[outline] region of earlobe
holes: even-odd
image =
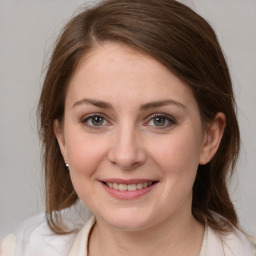
[[[65,140],[63,130],[62,128],[59,120],[55,120],[54,123],[53,127],[54,129],[54,133],[58,142],[59,146],[61,152],[65,162],[67,162],[66,159],[67,161],[66,149]]]
[[[225,128],[226,122],[226,118],[224,113],[218,112],[220,113],[217,113],[213,121],[208,124],[206,129],[204,138],[201,151],[199,162],[199,164],[203,165],[208,163],[213,157],[217,151],[221,142]]]

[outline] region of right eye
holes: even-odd
[[[90,115],[85,117],[82,121],[82,123],[86,124],[89,127],[96,128],[100,128],[100,127],[108,125],[108,123],[104,116],[100,114],[92,114]]]

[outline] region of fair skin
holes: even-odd
[[[56,120],[54,125],[55,131],[64,160],[69,164],[72,182],[79,197],[96,216],[96,223],[90,237],[88,252],[90,256],[99,255],[148,255],[172,255],[181,256],[185,255],[198,256],[203,238],[204,227],[195,220],[191,212],[192,196],[192,189],[199,163],[204,165],[213,157],[219,145],[225,125],[225,116],[219,112],[213,121],[204,130],[197,103],[190,88],[166,68],[151,57],[125,46],[108,42],[97,46],[81,60],[77,69],[71,80],[66,95],[64,120],[61,124]]]

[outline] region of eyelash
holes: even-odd
[[[104,115],[100,113],[92,113],[94,114],[90,114],[84,117],[81,122],[90,128],[97,129],[101,128],[104,125],[96,126],[98,125],[89,124],[88,122],[91,120],[92,123],[92,119],[96,117],[102,118],[103,120],[103,122],[108,122],[105,116],[106,115]]]
[[[164,120],[164,125],[162,126],[152,125],[153,129],[163,129],[168,128],[173,125],[176,124],[176,120],[172,117],[168,115],[164,114],[160,113],[162,114],[157,113],[157,114],[150,115],[149,118],[150,118],[148,122],[146,122],[146,126],[152,121],[154,121],[154,119],[159,118],[165,119]],[[165,123],[167,122],[168,124]]]
[[[176,124],[176,120],[172,117],[168,115],[160,113],[156,113],[147,117],[147,119],[150,119],[143,125],[148,126],[152,126],[154,130],[155,129],[164,129]],[[102,126],[106,126],[105,124],[97,126],[98,125],[89,124],[89,121],[96,117],[102,118],[103,122],[105,122],[109,123],[105,115],[104,115],[100,113],[92,113],[94,114],[90,114],[84,117],[81,122],[90,128],[96,129],[100,129]],[[149,125],[150,122],[153,121],[153,123],[155,118],[162,118],[164,121],[164,125],[160,126],[154,125]],[[167,121],[167,125],[166,123]]]

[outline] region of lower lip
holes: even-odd
[[[132,191],[126,191],[116,190],[112,188],[109,187],[103,183],[101,183],[103,187],[107,192],[109,194],[114,197],[118,199],[129,200],[135,199],[141,197],[146,194],[150,192],[155,186],[158,183],[155,183],[150,186],[149,187],[138,190]]]

